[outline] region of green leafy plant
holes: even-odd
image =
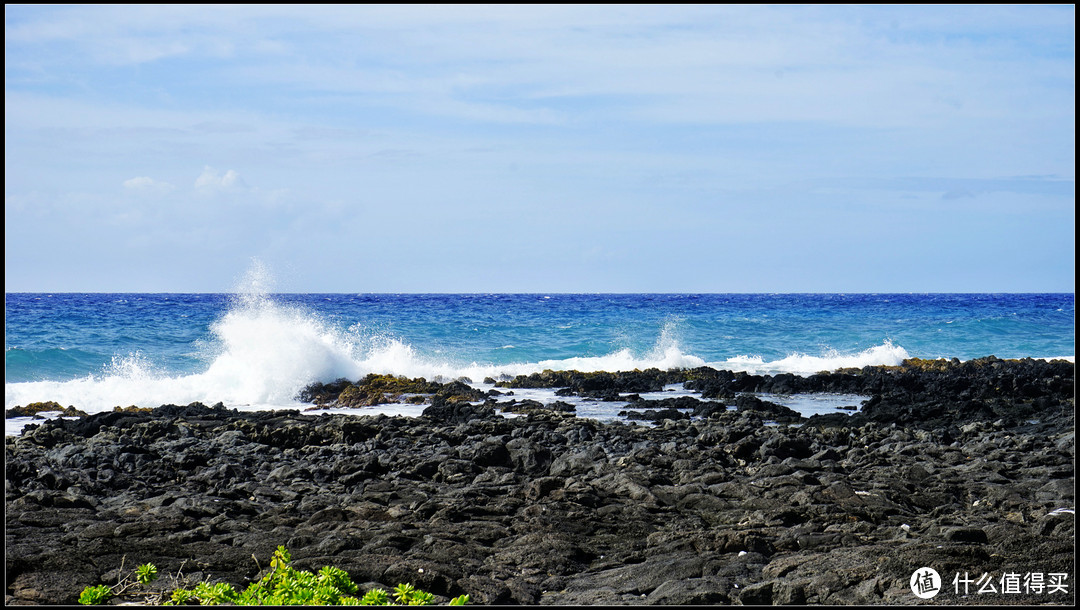
[[[107,603],[113,595],[112,589],[106,585],[97,585],[84,588],[79,597],[78,602],[84,605],[97,605]]]
[[[372,589],[359,598],[355,597],[358,587],[344,570],[329,566],[324,567],[317,573],[297,570],[291,567],[291,554],[283,545],[274,551],[270,564],[271,570],[259,581],[250,585],[244,591],[237,591],[231,584],[202,582],[189,589],[175,588],[164,605],[219,605],[223,604],[240,605],[428,605],[434,601],[434,595],[417,589],[412,584],[399,584],[394,590],[393,597],[396,603],[391,602],[390,594],[380,589]],[[85,588],[79,598],[80,604],[103,604],[134,586],[147,584],[158,577],[158,569],[153,564],[147,563],[137,567],[133,574],[127,576],[114,587],[99,585]],[[466,605],[469,601],[469,595],[462,595],[450,600],[449,605]]]
[[[87,586],[80,594],[78,602],[84,605],[96,605],[108,603],[111,598],[122,594],[137,584],[147,584],[157,578],[158,570],[153,564],[147,563],[137,567],[133,575],[125,577],[112,587],[104,585]],[[122,562],[121,571],[123,567]]]
[[[399,584],[395,589],[395,597],[400,605],[429,605],[433,600],[434,595],[418,590],[410,584]]]
[[[379,589],[372,589],[366,593],[361,599],[359,605],[389,605],[389,597],[386,591]]]
[[[136,569],[136,579],[141,584],[147,584],[156,579],[158,575],[158,571],[155,565],[151,563],[147,563],[139,566]]]
[[[258,583],[253,583],[241,593],[226,583],[211,584],[203,582],[190,589],[175,589],[168,605],[199,603],[205,605],[227,604],[245,605],[391,605],[388,593],[379,589],[369,591],[359,598],[354,596],[358,588],[345,571],[335,567],[326,566],[317,573],[297,570],[290,566],[291,555],[285,547],[279,546],[274,553],[270,563],[271,570]],[[410,584],[400,584],[395,589],[394,597],[399,605],[426,605],[433,602],[435,595],[418,590]],[[463,595],[451,600],[450,605],[463,605],[468,603],[469,595]]]

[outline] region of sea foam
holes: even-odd
[[[653,345],[643,350],[621,347],[606,354],[503,363],[473,362],[461,354],[418,350],[407,338],[354,323],[349,326],[304,306],[284,303],[269,296],[273,283],[265,268],[256,263],[243,279],[227,311],[209,325],[209,336],[199,348],[204,365],[189,373],[165,372],[139,352],[116,357],[100,372],[69,381],[37,381],[6,384],[5,407],[52,400],[90,412],[108,411],[117,406],[224,402],[229,407],[250,408],[297,407],[296,395],[313,381],[329,382],[341,378],[356,380],[371,372],[446,381],[465,377],[477,384],[488,378],[502,379],[547,370],[612,371],[710,367],[759,374],[792,373],[806,375],[837,368],[900,364],[909,355],[904,348],[889,341],[865,350],[848,354],[827,350],[820,355],[794,353],[771,361],[752,354],[711,362],[684,350],[680,341],[680,318],[663,321]]]
[[[342,330],[312,311],[298,306],[280,304],[267,297],[243,297],[210,327],[212,338],[205,351],[208,365],[204,371],[185,375],[168,375],[157,369],[140,352],[117,358],[101,373],[70,381],[46,381],[6,384],[6,407],[50,400],[91,412],[107,411],[116,406],[223,402],[230,407],[297,407],[296,397],[300,390],[316,381],[328,382],[341,378],[356,380],[371,372],[446,381],[465,377],[475,383],[487,378],[503,379],[547,370],[612,371],[710,367],[758,374],[784,372],[807,374],[844,367],[899,363],[908,356],[904,349],[889,342],[851,355],[829,352],[821,356],[795,354],[770,362],[758,356],[742,356],[712,363],[680,349],[675,322],[665,323],[653,347],[643,354],[624,347],[605,355],[498,364],[453,361],[450,357],[421,354],[405,339],[368,331],[358,324]]]
[[[902,347],[894,344],[889,340],[885,340],[883,344],[852,354],[844,354],[834,350],[828,350],[824,355],[814,356],[798,353],[773,361],[765,361],[759,356],[740,356],[723,361],[708,364],[713,368],[761,374],[791,373],[801,375],[806,375],[843,368],[858,368],[882,365],[897,366],[910,357],[907,351]]]

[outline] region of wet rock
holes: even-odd
[[[464,423],[476,419],[491,418],[494,414],[494,408],[485,405],[475,406],[467,402],[457,402],[453,403],[433,405],[425,409],[422,414],[426,417],[444,423]]]
[[[769,419],[779,422],[798,422],[804,419],[799,412],[784,406],[762,400],[756,396],[748,395],[742,395],[737,397],[735,403],[739,411],[755,411],[763,414]]]
[[[651,409],[641,412],[633,410],[623,410],[617,414],[630,420],[658,422],[664,420],[690,419],[690,414],[686,412],[681,411],[671,408],[657,410]]]

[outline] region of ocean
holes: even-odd
[[[373,372],[446,381],[465,377],[476,387],[490,387],[490,381],[545,370],[611,371],[702,366],[761,374],[787,372],[803,375],[845,367],[900,364],[905,358],[1074,358],[1075,294],[275,294],[263,292],[255,281],[232,294],[135,294],[7,293],[5,307],[5,408],[50,400],[92,413],[124,406],[221,402],[241,410],[310,407],[295,400],[298,391],[314,381],[355,380]],[[617,405],[588,405],[580,414],[612,419]],[[383,405],[380,412],[416,415],[423,406]],[[792,405],[806,413],[832,409],[832,404],[806,406]],[[17,433],[26,418],[8,422],[7,434]],[[554,394],[533,393],[527,396],[554,400]]]

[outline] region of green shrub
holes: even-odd
[[[137,567],[136,572],[136,579],[141,584],[147,584],[157,578],[158,572],[157,568],[151,562]]]
[[[107,603],[111,598],[113,594],[111,588],[105,585],[98,585],[94,586],[89,586],[84,589],[80,595],[78,602],[85,605],[97,605]]]
[[[136,584],[131,581],[131,575],[121,580],[114,588],[106,585],[87,586],[81,593],[78,600],[81,605],[96,605],[108,603],[111,598],[124,592]],[[147,584],[157,578],[157,568],[152,564],[147,563],[137,567],[134,576],[139,584]]]
[[[273,555],[270,566],[272,570],[258,582],[252,584],[242,593],[237,592],[231,585],[223,583],[212,585],[201,583],[191,590],[177,589],[172,594],[171,604],[185,604],[197,602],[204,605],[218,604],[255,605],[389,605],[389,595],[384,591],[375,588],[358,599],[352,595],[357,592],[357,586],[344,570],[329,566],[322,568],[317,574],[307,571],[300,571],[290,567],[291,555],[285,547],[279,546]],[[394,595],[398,605],[428,605],[435,599],[432,594],[418,590],[410,584],[399,584]],[[450,601],[451,605],[462,605],[468,602],[468,595],[462,595]]]
[[[326,566],[317,573],[296,570],[290,566],[291,556],[285,546],[278,546],[270,562],[271,571],[258,582],[250,584],[243,592],[238,592],[231,584],[200,582],[191,589],[175,588],[165,605],[218,605],[222,604],[245,605],[425,605],[433,603],[434,595],[417,589],[410,584],[399,584],[394,591],[395,604],[391,603],[389,594],[381,589],[373,589],[359,598],[354,596],[358,588],[345,571],[335,567]],[[104,585],[85,588],[79,599],[80,604],[101,604],[132,586],[125,578],[115,589]],[[157,568],[152,564],[143,564],[136,569],[135,576],[138,583],[145,584],[157,578]],[[469,595],[462,595],[451,600],[449,605],[463,605],[468,603]]]

